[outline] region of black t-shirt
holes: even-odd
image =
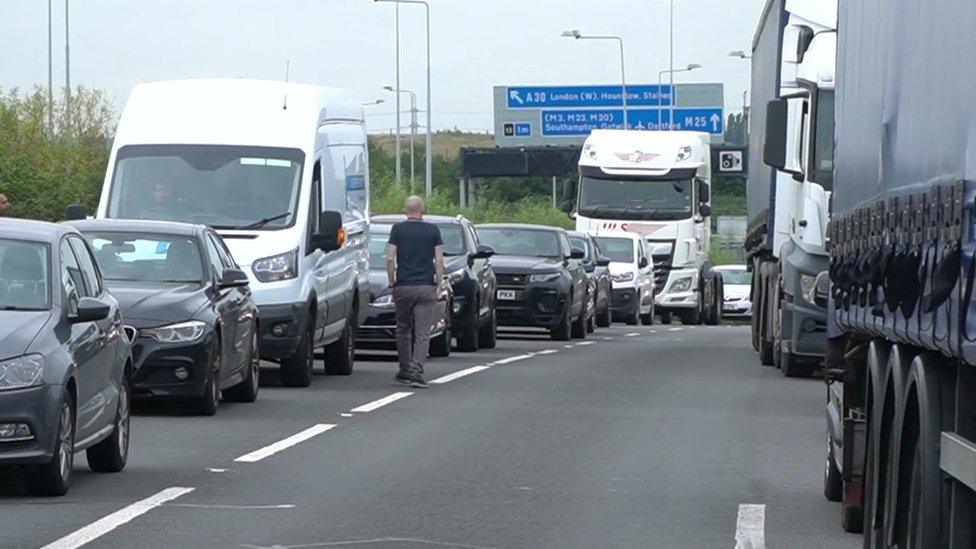
[[[435,247],[443,244],[440,232],[437,226],[420,220],[407,220],[393,225],[388,243],[397,247],[396,260],[397,264],[396,281],[397,286],[436,285],[436,272],[434,263],[435,255]]]

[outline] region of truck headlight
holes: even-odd
[[[0,390],[16,389],[29,387],[40,385],[43,374],[44,361],[42,356],[38,354],[29,354],[7,360],[0,362]]]
[[[626,272],[624,273],[611,274],[611,280],[614,282],[631,282],[634,278],[634,272]]]
[[[815,303],[816,299],[815,293],[816,287],[816,276],[801,273],[799,278],[800,290],[800,295],[809,303]]]
[[[690,290],[692,285],[692,277],[685,277],[679,278],[674,281],[671,286],[670,291],[675,292],[685,292]]]
[[[256,278],[262,282],[271,282],[292,279],[297,276],[298,248],[285,253],[256,260],[252,264],[252,270]]]
[[[549,273],[545,273],[531,274],[529,278],[529,283],[541,283],[550,282],[556,280],[561,276],[561,272],[553,272]]]
[[[202,337],[206,329],[206,324],[201,321],[189,321],[150,329],[140,330],[140,334],[151,338],[161,343],[188,343],[196,341]]]
[[[444,276],[448,284],[452,285],[452,286],[462,281],[465,276],[465,272],[464,267],[455,271],[449,273]]]

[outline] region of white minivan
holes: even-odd
[[[224,239],[237,263],[248,273],[253,296],[259,307],[260,356],[280,363],[282,384],[305,387],[311,382],[315,350],[324,348],[325,372],[344,376],[352,372],[356,329],[368,309],[368,278],[369,180],[366,135],[361,102],[355,94],[344,90],[285,82],[239,79],[191,79],[139,84],[133,89],[119,122],[97,212],[99,218],[157,219],[213,226]]]
[[[610,260],[609,266],[612,284],[612,301],[613,317],[618,320],[623,320],[629,325],[652,325],[654,318],[654,297],[655,283],[652,256],[647,242],[638,233],[623,231],[601,231],[592,233],[604,256]]]

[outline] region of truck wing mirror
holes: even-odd
[[[87,215],[86,207],[82,204],[71,204],[66,207],[64,216],[65,220],[71,221],[76,220],[84,220]]]
[[[703,179],[697,179],[698,189],[699,202],[703,204],[710,202],[710,187],[707,181]]]
[[[563,196],[564,200],[570,201],[574,201],[576,197],[576,193],[577,187],[575,178],[569,178],[564,181],[563,186]]]
[[[704,217],[708,217],[712,215],[712,211],[710,205],[706,204],[701,204],[699,207],[699,213],[704,219]]]
[[[768,165],[795,176],[803,177],[800,147],[800,131],[789,132],[790,127],[800,127],[799,121],[806,115],[806,98],[801,96],[794,96],[772,100],[767,104],[763,156],[764,162]]]
[[[574,202],[571,200],[564,200],[560,205],[560,210],[568,214],[572,213],[575,206]]]

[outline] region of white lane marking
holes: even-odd
[[[305,441],[334,428],[336,424],[317,424],[311,427],[284,439],[239,457],[234,460],[236,462],[242,462],[253,463],[264,459],[274,454]]]
[[[575,345],[579,346],[587,346],[592,345],[596,342],[588,341],[583,341],[585,342],[580,342]]]
[[[190,487],[172,487],[163,490],[154,495],[139,501],[106,516],[101,519],[41,548],[43,549],[75,549],[91,542],[157,507],[167,502],[191,492],[196,488]]]
[[[632,332],[630,333],[625,334],[625,337],[633,337],[638,336],[641,334],[637,332]]]
[[[547,349],[545,350],[539,351],[534,354],[538,355],[548,355],[558,353],[559,351],[555,349]]]
[[[396,392],[387,396],[365,404],[352,409],[351,412],[359,412],[361,413],[370,412],[396,401],[410,396],[414,394],[413,392]]]
[[[530,353],[528,354],[518,355],[498,360],[489,364],[491,365],[503,365],[527,359],[533,357],[535,353]]]
[[[222,473],[227,471],[227,469],[225,468],[208,468],[206,469],[208,472],[217,473]]]
[[[353,417],[353,414],[351,413],[340,413],[339,415],[342,417]]]
[[[490,368],[488,365],[481,365],[472,367],[449,374],[430,381],[429,383],[436,384],[444,384],[449,382]]]
[[[676,332],[681,331],[684,329],[680,327],[673,327],[668,329],[669,332]]]
[[[288,509],[293,509],[297,506],[293,504],[265,505],[235,505],[213,504],[197,504],[171,503],[166,505],[166,507],[204,508],[209,509],[224,509],[247,510]]]
[[[735,538],[736,542],[735,549],[765,549],[765,543],[764,521],[765,517],[765,505],[761,504],[741,504],[738,509],[738,513]]]
[[[613,337],[603,337],[602,339],[605,341],[609,341],[613,340]]]

